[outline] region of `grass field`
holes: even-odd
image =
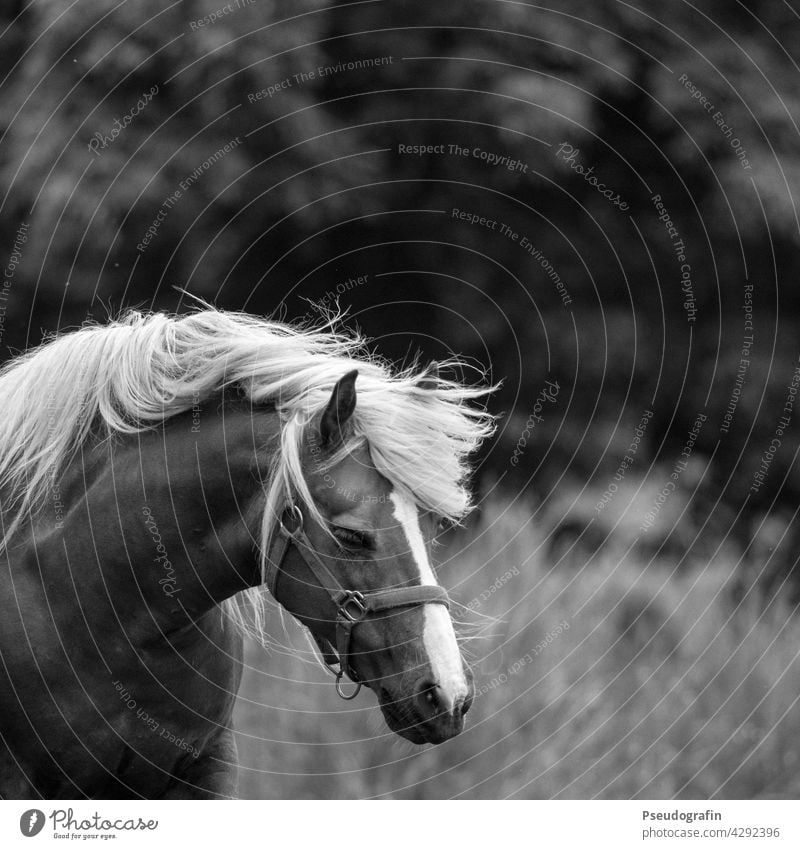
[[[247,647],[248,668],[236,709],[243,798],[711,798],[796,798],[800,793],[800,716],[798,712],[800,620],[785,603],[766,605],[751,595],[735,606],[730,589],[732,558],[687,565],[607,554],[575,556],[559,564],[548,558],[528,508],[487,504],[469,530],[461,532],[442,551],[441,581],[461,603],[473,607],[457,617],[484,624],[483,631],[465,644],[472,658],[478,692],[464,734],[438,747],[416,747],[389,733],[370,693],[365,691],[353,702],[340,701],[326,672],[315,665],[300,629],[275,609],[272,632],[276,646],[268,652],[253,643]],[[480,614],[500,619],[494,626]]]

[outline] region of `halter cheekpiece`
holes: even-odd
[[[303,514],[298,505],[293,503],[284,512],[274,533],[267,558],[266,583],[271,595],[276,599],[277,582],[289,549],[293,545],[336,607],[336,648],[323,638],[315,638],[326,664],[336,674],[336,692],[345,700],[354,699],[360,690],[363,682],[350,663],[350,647],[353,628],[372,614],[398,608],[406,608],[429,603],[437,603],[449,608],[449,598],[446,591],[438,585],[419,585],[367,592],[344,588],[314,549],[303,528]],[[357,685],[354,693],[346,694],[341,684],[345,674]]]

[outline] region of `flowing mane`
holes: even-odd
[[[52,339],[7,364],[0,372],[0,485],[4,526],[0,546],[5,547],[14,533],[44,503],[72,458],[92,435],[129,434],[153,427],[232,386],[257,403],[272,403],[281,419],[281,447],[266,495],[261,544],[262,557],[285,501],[295,492],[314,509],[300,466],[304,427],[325,404],[336,381],[351,368],[358,368],[358,404],[354,420],[354,436],[344,451],[367,441],[377,469],[393,483],[413,494],[420,506],[457,521],[471,508],[466,486],[467,457],[493,429],[493,419],[482,407],[469,404],[490,390],[439,378],[428,378],[421,389],[419,368],[392,371],[387,364],[367,351],[362,338],[327,325],[320,329],[300,328],[248,315],[207,308],[182,316],[129,312],[107,325],[93,325]]]

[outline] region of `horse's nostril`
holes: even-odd
[[[433,680],[424,679],[418,683],[415,689],[416,694],[415,699],[418,708],[426,719],[444,715],[456,714],[460,716],[464,706],[454,704],[453,700],[443,688]]]
[[[448,712],[448,700],[443,690],[436,682],[429,679],[424,679],[418,683],[415,689],[416,693],[416,701],[418,708],[422,713],[425,718],[431,718],[444,712]]]
[[[473,702],[474,696],[474,689],[470,686],[469,690],[466,696],[462,702],[460,706],[460,715],[463,717],[469,710]]]

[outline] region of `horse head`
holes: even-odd
[[[439,743],[460,733],[473,697],[472,676],[461,655],[450,615],[447,595],[437,582],[431,564],[431,546],[439,526],[439,516],[418,506],[412,494],[394,485],[375,468],[367,442],[353,439],[353,419],[357,404],[356,370],[339,379],[325,408],[315,415],[305,430],[302,462],[310,503],[293,503],[281,528],[285,533],[279,555],[273,555],[271,589],[277,600],[311,631],[328,663],[341,663],[341,672],[374,690],[389,728],[414,743]]]

